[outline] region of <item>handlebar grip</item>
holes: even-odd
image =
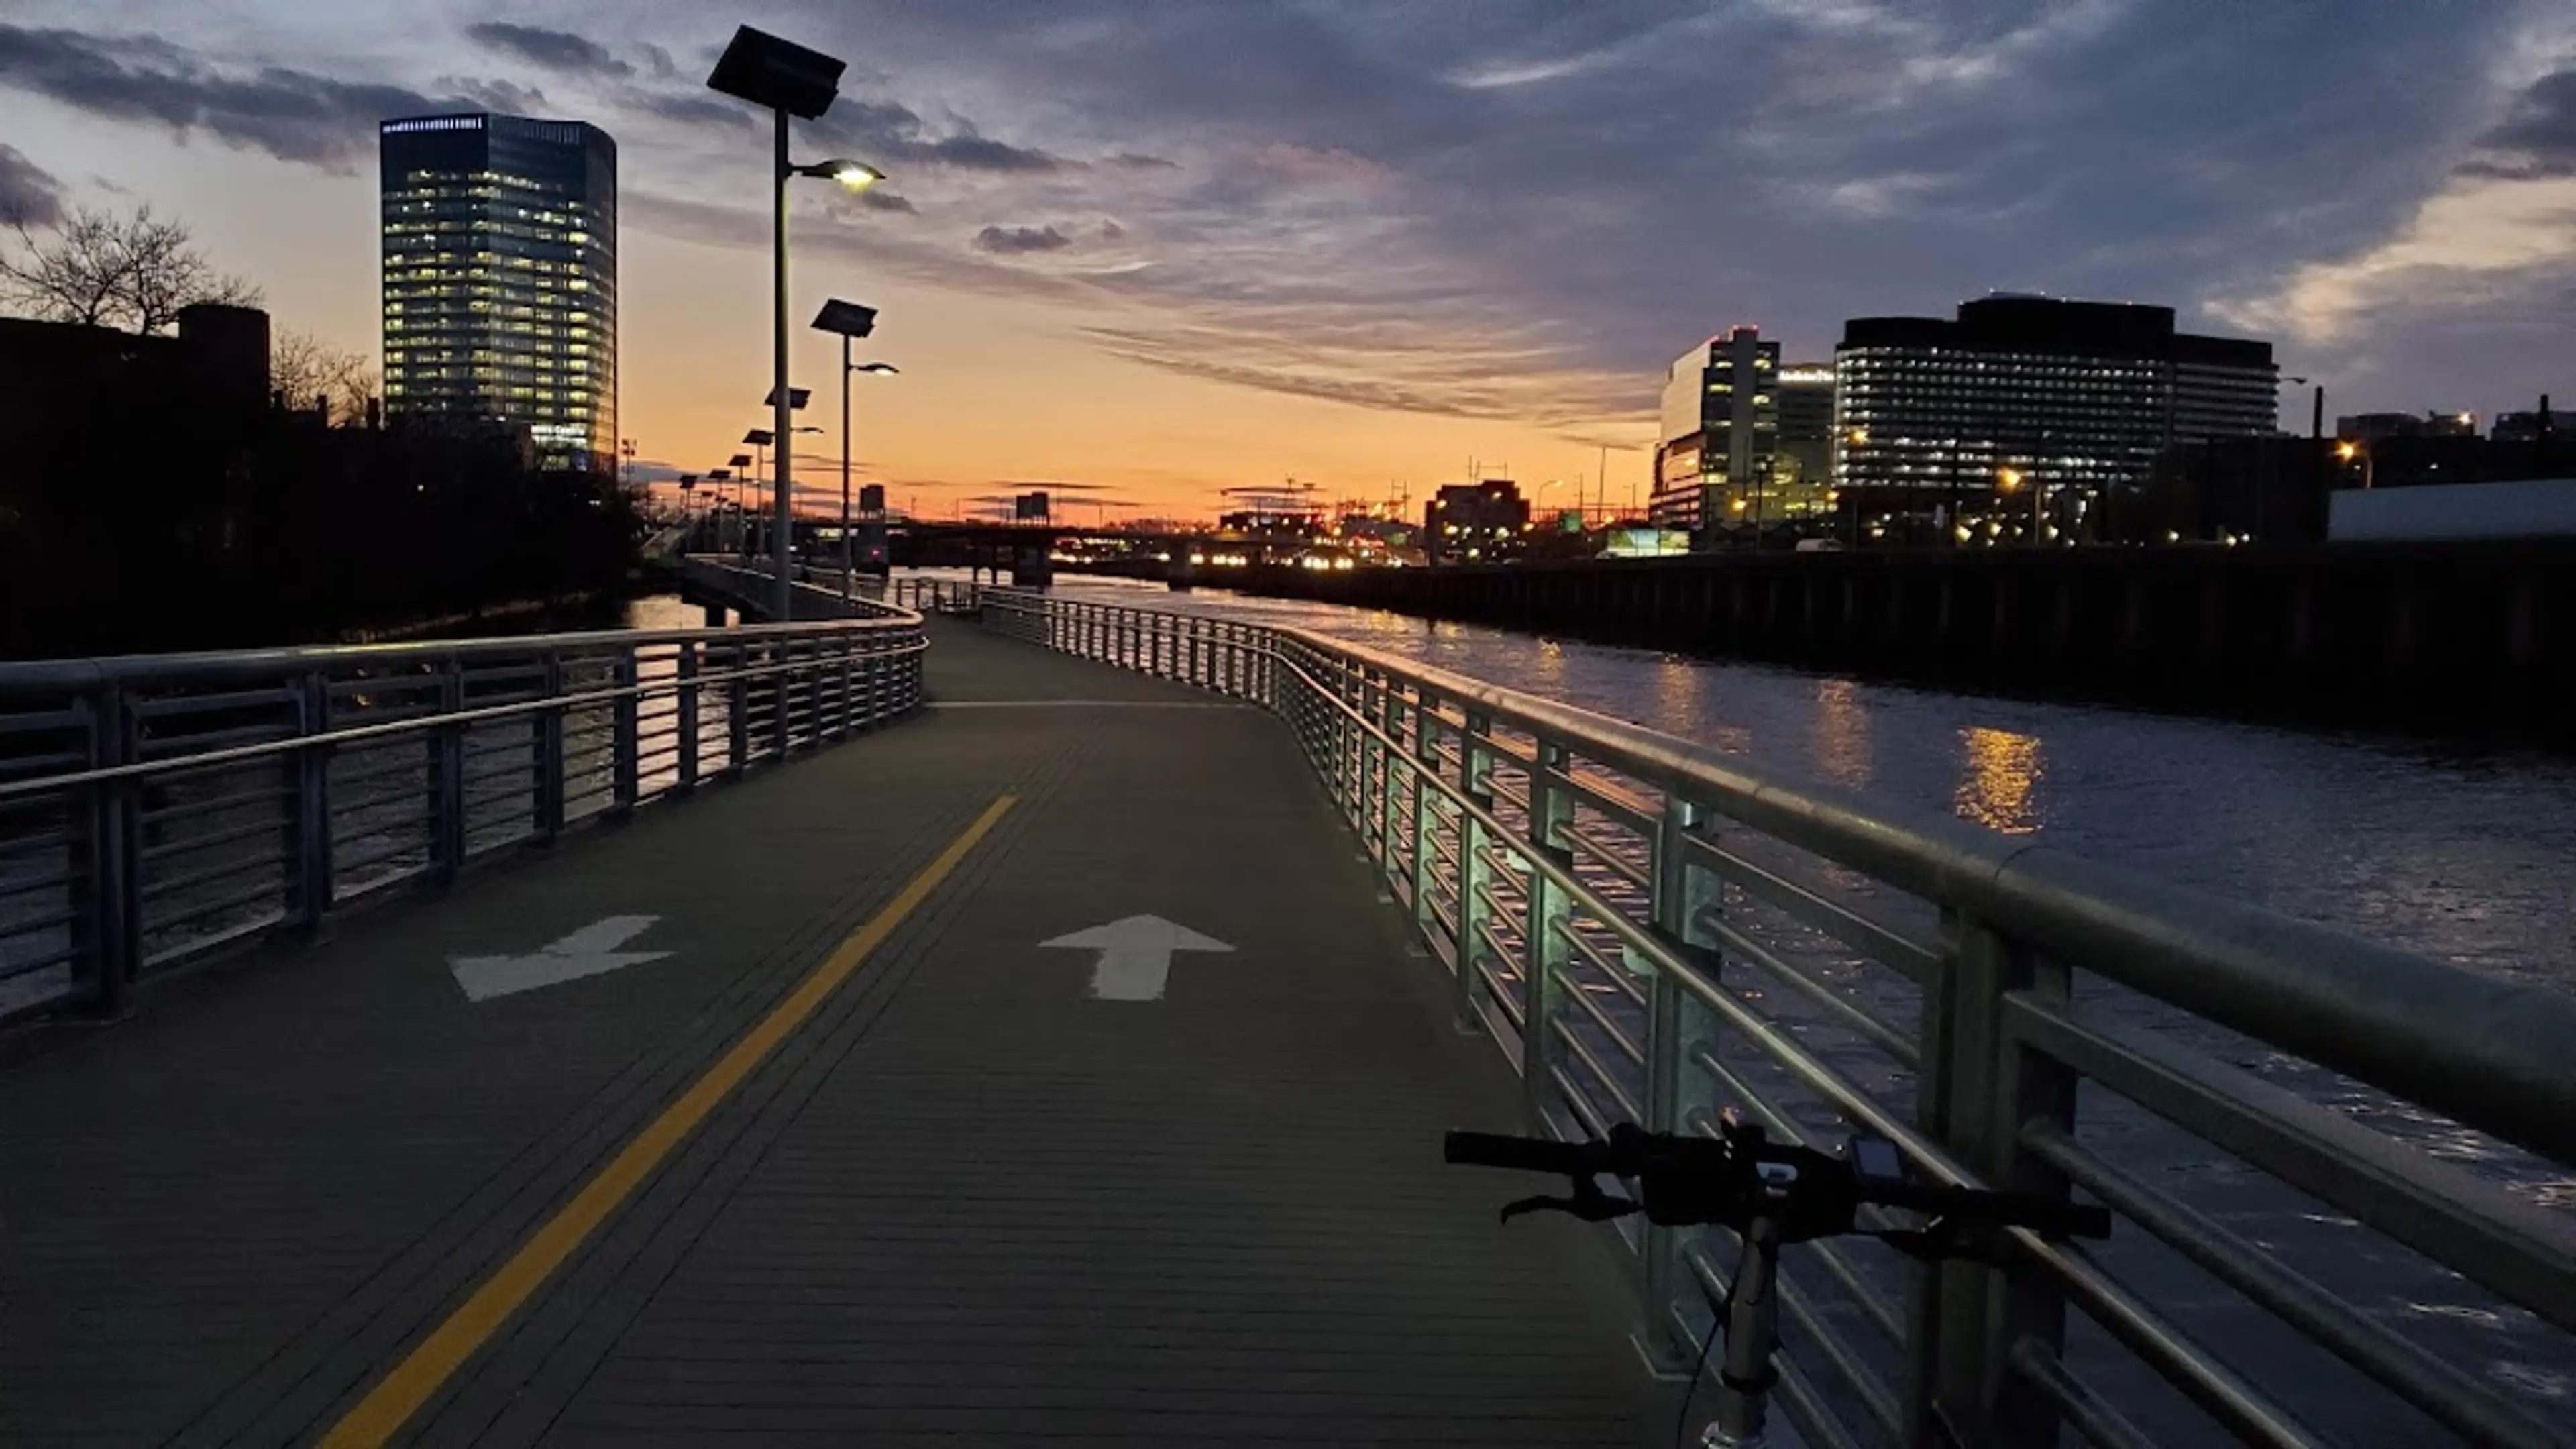
[[[1451,1131],[1444,1136],[1444,1161],[1453,1164],[1467,1164],[1573,1176],[1600,1170],[1601,1144],[1564,1142],[1546,1139],[1471,1132]]]

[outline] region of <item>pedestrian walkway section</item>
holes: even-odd
[[[940,623],[930,653],[929,708],[903,724],[346,923],[318,944],[198,973],[112,1023],[49,1028],[0,1073],[0,1445],[941,1445],[1007,1443],[1638,1445],[1652,1438],[1615,1286],[1575,1226],[1495,1222],[1511,1183],[1439,1164],[1444,1127],[1511,1128],[1516,1098],[1500,1066],[1448,1024],[1440,985],[1381,900],[1284,726],[1263,711]]]

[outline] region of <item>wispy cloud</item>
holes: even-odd
[[[624,77],[633,74],[633,67],[613,55],[605,46],[580,35],[556,30],[499,22],[485,22],[467,26],[465,34],[476,43],[552,71],[567,74]]]
[[[1022,226],[1008,227],[988,225],[977,233],[974,243],[978,249],[1001,256],[1056,251],[1071,247],[1074,240],[1052,224],[1039,228]]]
[[[184,136],[202,132],[231,145],[262,151],[288,161],[344,170],[375,149],[375,124],[383,118],[443,108],[442,103],[402,86],[330,77],[281,66],[217,67],[156,36],[103,36],[65,29],[35,29],[0,25],[0,87],[38,94],[77,109],[110,118],[158,123]]]
[[[2576,54],[2564,63],[2509,93],[2495,122],[2476,134],[2442,183],[2388,234],[2355,251],[2299,264],[2269,291],[2221,300],[2218,311],[2248,327],[2286,330],[2301,340],[2318,343],[2344,341],[2378,320],[2395,321],[2434,308],[2457,313],[2527,294],[2544,278],[2553,291],[2576,279]]]
[[[778,0],[780,32],[856,61],[829,117],[798,132],[804,155],[850,154],[886,167],[896,189],[798,202],[840,209],[797,242],[922,284],[1028,303],[1034,326],[1128,364],[1289,396],[1597,435],[1641,432],[1664,362],[1692,337],[1735,320],[1757,321],[1800,354],[1828,351],[1846,316],[1943,309],[1994,286],[2152,300],[2357,359],[2386,353],[2389,388],[2523,388],[2519,361],[2460,346],[2441,371],[2409,338],[2446,307],[2491,330],[2569,314],[2576,236],[2576,50],[2534,29],[2541,6],[2215,7],[2202,0],[1622,0],[1473,0],[1472,6],[1138,5],[1131,0]],[[345,173],[372,150],[374,120],[461,102],[586,116],[616,129],[632,158],[625,224],[754,249],[766,244],[751,111],[703,90],[704,69],[727,26],[666,8],[559,0],[538,24],[481,0],[418,54],[341,29],[323,41],[289,0],[229,0],[265,28],[212,26],[184,0],[127,0],[106,23],[72,0],[22,0],[0,32],[0,107],[30,96]],[[1712,74],[1762,77],[1758,104],[1725,105]],[[47,152],[65,177],[100,168]]]
[[[844,95],[806,132],[823,145],[855,151],[882,165],[942,168],[1001,174],[1043,174],[1062,170],[1069,162],[1038,149],[1017,146],[968,129],[935,135],[925,119],[905,105],[889,100],[868,101]]]
[[[13,146],[0,141],[0,225],[23,224],[32,227],[47,227],[56,224],[62,216],[62,183]]]

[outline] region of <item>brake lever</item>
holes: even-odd
[[[1542,1210],[1561,1211],[1588,1222],[1601,1222],[1638,1212],[1641,1205],[1629,1199],[1605,1194],[1589,1179],[1581,1179],[1570,1197],[1535,1196],[1510,1203],[1501,1210],[1500,1220],[1506,1222],[1519,1215]]]

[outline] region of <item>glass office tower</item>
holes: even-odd
[[[380,125],[383,347],[386,406],[390,418],[442,418],[526,426],[544,467],[608,472],[617,462],[616,150],[611,137],[591,124],[489,114],[461,114],[391,120]]]

